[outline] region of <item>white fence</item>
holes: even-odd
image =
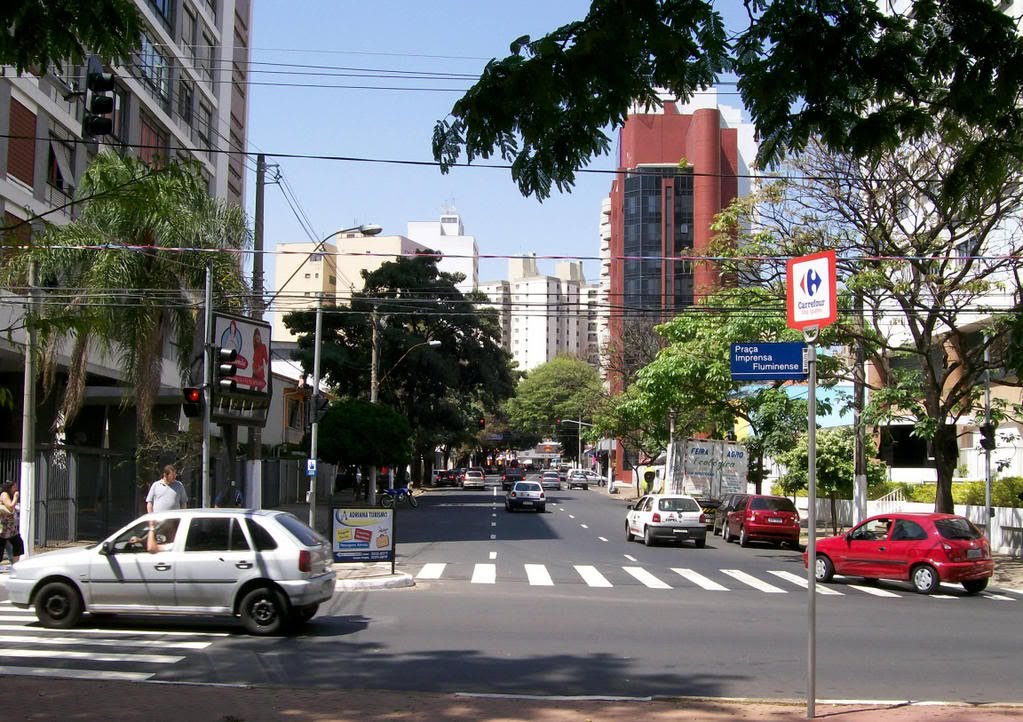
[[[993,551],[1016,556],[1023,555],[1023,508],[993,507],[992,512],[990,542]],[[934,508],[933,504],[901,501],[878,501],[867,501],[867,516],[889,512],[932,512]],[[955,505],[954,512],[969,519],[980,528],[986,528],[986,510],[984,506]],[[836,500],[836,510],[837,524],[841,527],[848,527],[852,525],[853,513],[853,504],[851,500]],[[818,498],[816,503],[818,527],[830,528],[832,524],[831,503],[828,498]],[[806,517],[807,497],[798,497],[795,502],[805,520]]]

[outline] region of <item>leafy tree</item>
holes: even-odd
[[[565,455],[573,458],[578,454],[579,434],[586,434],[576,423],[562,423],[560,428],[556,428],[556,420],[577,421],[582,420],[588,423],[596,406],[602,395],[602,383],[597,373],[588,363],[569,356],[559,356],[533,369],[518,384],[515,395],[504,406],[510,425],[521,432],[541,437],[557,433]]]
[[[372,319],[377,318],[379,350],[379,401],[393,408],[408,420],[414,432],[414,458],[432,459],[435,447],[472,443],[478,431],[476,420],[480,414],[496,412],[501,402],[513,394],[514,384],[510,355],[501,348],[495,312],[475,306],[486,299],[477,293],[464,295],[454,286],[461,278],[438,272],[436,258],[426,253],[412,258],[400,258],[364,275],[364,290],[353,294],[350,305],[326,310],[322,325],[321,374],[339,396],[353,398],[369,395],[372,346]],[[284,320],[299,337],[297,357],[307,371],[312,369],[315,312],[305,311],[289,314]],[[426,345],[429,340],[441,341],[438,346]]]
[[[0,65],[13,65],[19,73],[36,66],[43,72],[52,64],[60,66],[66,60],[81,64],[90,51],[106,58],[127,58],[137,47],[142,25],[138,8],[131,0],[5,0],[0,6],[0,26],[5,30],[0,35]]]
[[[59,353],[67,353],[66,344],[71,343],[70,364],[56,425],[59,433],[71,424],[82,405],[91,355],[94,348],[117,359],[125,385],[130,386],[143,438],[153,438],[153,415],[167,339],[171,338],[182,380],[186,381],[193,359],[198,293],[204,284],[206,264],[212,265],[217,307],[238,310],[246,289],[236,253],[209,253],[219,249],[235,251],[246,247],[250,237],[241,209],[210,197],[197,163],[175,162],[155,170],[136,158],[105,152],[98,154],[82,176],[77,193],[82,211],[78,219],[65,226],[51,226],[30,251],[14,256],[0,273],[0,283],[9,286],[24,283],[30,258],[38,262],[40,284],[48,288],[37,322],[44,350],[44,388],[54,388]]]
[[[954,202],[936,191],[957,165],[958,146],[936,139],[907,145],[871,164],[860,163],[850,156],[830,153],[816,145],[793,162],[791,179],[733,206],[731,219],[722,218],[722,225],[736,234],[755,217],[756,233],[744,234],[738,244],[726,243],[717,251],[748,260],[723,265],[745,282],[762,282],[774,292],[778,304],[785,295],[785,259],[831,248],[838,249],[838,277],[847,290],[839,320],[829,331],[845,346],[862,345],[871,368],[870,401],[864,413],[865,423],[911,422],[914,436],[930,441],[937,473],[936,511],[952,511],[951,482],[958,459],[957,424],[974,423],[981,408],[984,374],[1001,367],[1006,325],[998,315],[1003,293],[1013,286],[1018,255],[1023,251],[1023,186],[1015,176],[993,187],[977,187]],[[864,318],[853,312],[852,296],[862,298]],[[991,361],[985,360],[985,349],[991,351]]]
[[[1023,42],[1011,17],[986,0],[951,3],[932,0],[912,0],[902,13],[882,12],[882,3],[833,0],[811,3],[782,0],[744,0],[750,23],[730,40],[711,0],[594,0],[585,18],[565,25],[536,41],[525,35],[511,43],[509,57],[489,62],[478,81],[453,107],[449,118],[436,123],[432,151],[445,172],[465,153],[468,162],[497,154],[511,164],[511,175],[524,195],[549,196],[553,184],[563,191],[573,186],[576,171],[612,146],[605,129],[622,126],[632,105],[657,106],[659,87],[686,101],[730,70],[738,77],[737,88],[761,139],[758,163],[764,168],[818,136],[831,149],[865,158],[896,149],[904,140],[919,140],[946,133],[948,118],[958,118],[954,132],[962,131],[960,153],[944,178],[947,194],[955,197],[976,185],[995,186],[1023,160],[1023,106],[1017,100],[1023,92]]]
[[[829,497],[833,530],[837,535],[837,498],[852,498],[854,474],[854,452],[855,434],[850,426],[819,430],[816,435],[816,495]],[[799,491],[808,489],[808,437],[802,434],[797,445],[789,451],[779,455],[775,460],[787,469],[779,482],[785,493],[792,495]],[[868,437],[867,488],[885,483],[885,465],[871,459],[872,445]]]
[[[399,413],[384,404],[373,404],[360,399],[342,399],[329,406],[319,426],[318,455],[328,463],[365,466],[379,466],[391,463],[398,465],[407,464],[411,460],[412,444],[412,430],[407,420]]]

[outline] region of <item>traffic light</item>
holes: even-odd
[[[235,391],[237,388],[236,378],[238,369],[235,363],[238,354],[236,350],[218,347],[215,351],[215,366],[214,371],[215,383],[215,387],[218,391],[228,393]]]
[[[182,389],[183,397],[183,402],[182,406],[186,417],[193,418],[199,417],[202,413],[202,399],[203,401],[202,389],[197,387],[189,387]]]
[[[478,428],[482,430],[485,429],[486,424],[486,420],[485,417],[481,416],[479,417],[478,418]]]
[[[980,446],[986,450],[992,450],[996,448],[995,431],[996,427],[989,423],[980,425],[979,429],[981,434]]]
[[[555,425],[556,429],[560,430],[561,426],[561,420],[562,419],[559,418],[555,419]]]
[[[319,424],[322,420],[329,406],[329,399],[324,396],[317,395],[313,401],[312,407],[312,420]]]
[[[114,96],[106,94],[115,89],[113,74],[104,71],[99,59],[95,56],[89,56],[86,72],[85,108],[82,121],[82,137],[94,137],[107,135],[111,133],[113,129],[112,114],[114,110]]]

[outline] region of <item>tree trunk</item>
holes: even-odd
[[[935,512],[946,513],[953,513],[954,504],[952,494],[952,480],[958,459],[956,437],[956,426],[941,424],[937,426],[932,446],[935,462],[937,479],[936,483]]]
[[[832,527],[833,535],[838,536],[837,510],[837,503],[836,492],[832,491],[829,495]]]

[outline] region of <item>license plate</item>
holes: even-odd
[[[689,531],[688,529],[675,529],[673,533],[683,535],[688,535]]]
[[[523,501],[522,504],[524,506],[531,506],[533,505],[533,501]]]
[[[982,558],[984,552],[980,549],[968,549],[967,552],[967,559],[977,559]]]
[[[776,518],[772,517],[767,519],[769,523],[780,524],[784,522],[785,521],[781,518]]]

